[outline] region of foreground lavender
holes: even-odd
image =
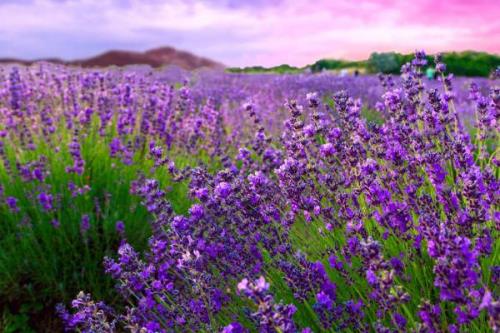
[[[64,70],[33,82],[52,87],[24,87],[18,71],[12,70],[3,99],[9,101],[2,114],[3,137],[15,138],[24,149],[31,150],[37,135],[50,139],[58,124],[72,132],[68,150],[73,160],[65,172],[82,175],[86,167],[80,144],[94,122],[103,141],[108,142],[109,153],[116,162],[133,166],[138,155],[151,161],[151,170],[144,170],[130,186],[130,195],[138,196],[151,215],[152,236],[146,253],[138,253],[124,238],[115,258],[104,258],[105,271],[115,280],[126,307],[113,309],[82,291],[72,303],[70,312],[62,306],[58,309],[68,329],[86,332],[113,332],[119,329],[134,332],[320,332],[324,331],[385,332],[433,332],[500,331],[498,236],[500,222],[498,138],[500,110],[500,91],[494,80],[488,92],[483,82],[471,85],[469,91],[456,90],[451,76],[444,75],[445,67],[437,57],[436,68],[441,75],[440,84],[424,82],[421,72],[426,63],[424,54],[418,51],[413,62],[402,68],[401,78],[365,78],[352,82],[352,89],[327,92],[304,82],[309,93],[301,95],[301,88],[270,84],[262,90],[269,78],[240,78],[229,75],[225,80],[237,82],[232,89],[210,75],[176,89],[158,78],[106,73],[74,73]],[[157,175],[168,174],[173,183],[188,183],[188,197],[192,202],[187,215],[176,214]],[[185,167],[175,165],[175,155],[208,156],[209,163]],[[37,199],[45,211],[54,211],[54,199],[51,193],[40,192]],[[43,160],[26,166],[26,177],[43,178]],[[380,121],[366,121],[362,99]],[[19,211],[16,197],[6,197],[5,204],[13,211]],[[83,236],[92,227],[86,214],[79,227]],[[298,101],[289,98],[290,91],[298,93]],[[123,234],[123,223],[118,223],[117,232]],[[368,90],[364,96],[359,89],[365,85]],[[34,105],[46,101],[45,109]],[[59,99],[51,108],[50,99]],[[250,85],[247,80],[262,80]]]

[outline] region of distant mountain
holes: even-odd
[[[27,60],[15,58],[0,58],[0,64],[11,63],[16,63],[24,65],[30,65],[34,63],[43,61],[44,62],[48,62],[56,64],[63,64],[67,63],[63,60],[58,58],[47,58],[32,60]]]
[[[192,70],[200,68],[223,69],[224,65],[210,59],[198,56],[186,51],[178,50],[172,47],[162,47],[160,48],[152,49],[145,52],[139,52],[120,50],[112,50],[90,58],[68,61],[55,58],[40,59],[34,60],[27,60],[12,58],[0,58],[0,63],[17,63],[25,65],[29,65],[39,61],[51,62],[51,63],[71,65],[85,67],[101,67],[116,66],[139,65],[149,65],[153,67],[159,67],[167,65],[175,65],[187,70]]]

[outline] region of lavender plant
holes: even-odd
[[[500,224],[498,135],[500,110],[498,81],[453,79],[438,54],[434,62],[440,81],[428,81],[422,74],[428,63],[424,51],[417,51],[414,60],[401,68],[401,76],[336,78],[330,75],[250,75],[183,72],[184,84],[174,84],[180,73],[142,73],[131,71],[87,71],[54,66],[1,70],[0,75],[0,151],[1,213],[7,222],[0,227],[1,274],[0,295],[5,296],[21,275],[31,274],[28,280],[48,288],[45,298],[54,293],[61,303],[56,309],[67,330],[90,332],[130,331],[135,332],[471,332],[500,331],[498,232]],[[68,277],[57,287],[52,279],[61,274],[81,274],[82,279]],[[20,252],[33,257],[29,264],[19,258]],[[78,296],[67,310],[71,291]],[[36,254],[51,253],[44,261]],[[20,240],[21,250],[13,247]]]

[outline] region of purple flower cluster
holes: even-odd
[[[285,305],[281,303],[276,303],[272,295],[269,294],[269,285],[265,280],[262,276],[252,282],[245,278],[238,283],[237,287],[239,292],[252,300],[258,306],[256,311],[251,314],[251,317],[255,319],[260,332],[266,333],[271,332],[277,332],[290,333],[297,332],[297,329],[292,318],[297,309],[293,304]]]
[[[115,332],[115,326],[116,320],[114,317],[113,310],[101,302],[96,303],[92,300],[90,295],[80,292],[75,300],[73,300],[71,306],[75,313],[71,314],[62,306],[58,306],[57,309],[67,328],[70,329],[77,329],[82,332],[89,333],[97,332],[108,333]]]

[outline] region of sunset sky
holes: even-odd
[[[229,66],[263,65],[268,66],[285,63],[300,66],[311,63],[321,58],[364,59],[373,51],[395,51],[408,52],[423,48],[428,52],[468,49],[500,53],[500,0],[453,0],[449,1],[429,0],[266,0],[239,1],[235,0],[122,0],[0,0],[0,57],[18,57],[25,58],[58,57],[69,59],[91,56],[110,49],[122,49],[142,51],[155,47],[169,45],[217,60]]]

